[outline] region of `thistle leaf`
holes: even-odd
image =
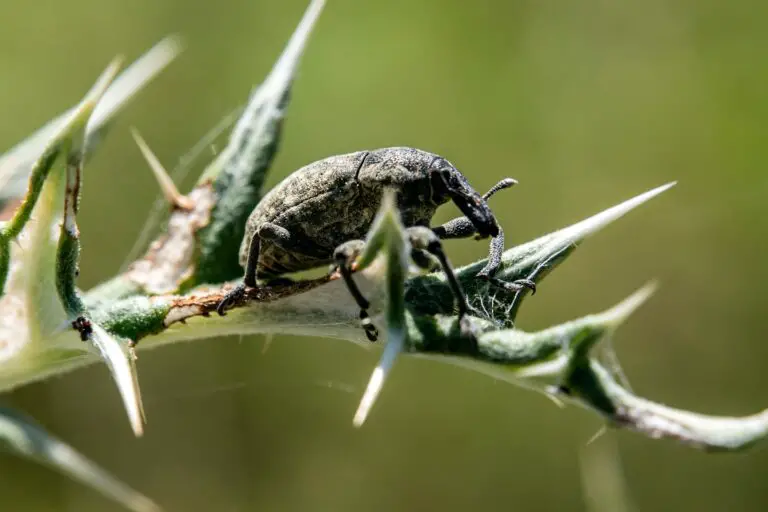
[[[7,408],[0,408],[0,447],[10,452],[31,459],[55,469],[73,479],[91,487],[108,498],[135,512],[160,512],[160,507],[146,497],[126,485],[66,444],[51,435],[27,418]]]
[[[407,334],[405,318],[404,283],[408,271],[409,257],[409,246],[406,241],[404,229],[396,206],[394,192],[388,189],[385,194],[379,211],[372,225],[366,248],[360,259],[360,268],[368,267],[379,253],[383,253],[386,263],[385,287],[387,291],[385,312],[386,330],[386,344],[379,362],[373,372],[353,419],[353,424],[356,428],[362,426],[379,395],[388,376],[397,358],[404,349]]]
[[[596,382],[612,407],[612,411],[600,410],[616,427],[629,429],[655,439],[665,438],[674,440],[690,446],[708,451],[733,451],[745,449],[768,437],[768,408],[757,414],[740,417],[731,417],[704,415],[663,405],[635,395],[620,385],[609,372],[595,361],[591,361],[590,367],[583,372],[591,377],[588,381]]]
[[[87,155],[91,153],[103,132],[119,111],[140,91],[145,87],[179,55],[183,49],[181,39],[176,36],[168,36],[160,41],[122,72],[112,83],[97,106],[88,122],[85,135],[84,152]]]
[[[118,111],[126,105],[128,101],[178,55],[181,46],[176,38],[166,38],[156,45],[124,71],[112,84],[88,122],[84,144],[84,149],[88,154],[92,151],[99,136]],[[25,185],[36,162],[40,161],[53,140],[57,140],[57,134],[68,133],[67,124],[81,115],[82,103],[55,118],[27,138],[0,156],[0,209],[11,199],[23,197],[26,190]]]
[[[93,331],[88,341],[93,345],[106,363],[119,391],[134,434],[138,437],[142,436],[145,420],[143,404],[139,387],[133,353],[127,341],[120,341],[113,337],[97,324],[92,324]]]
[[[511,282],[521,279],[529,279],[538,284],[555,268],[566,259],[581,242],[614,221],[675,185],[674,181],[641,194],[568,227],[507,250],[503,255],[501,265],[494,277],[506,282]],[[493,284],[476,277],[478,272],[485,266],[487,260],[482,260],[456,270],[471,308],[484,318],[504,327],[512,327],[522,301],[529,292],[525,289],[516,293],[510,293]],[[431,274],[412,278],[407,282],[407,302],[415,306],[411,308],[415,313],[450,315],[453,311],[453,298],[442,274]]]
[[[310,34],[325,4],[325,0],[312,0],[289,42],[265,81],[252,92],[249,102],[234,128],[227,146],[200,178],[200,185],[213,181],[217,196],[217,202],[208,225],[198,232],[199,255],[191,285],[206,283],[220,283],[240,276],[242,272],[238,258],[240,243],[244,235],[246,220],[261,197],[263,184],[277,150],[283,122],[296,69]]]

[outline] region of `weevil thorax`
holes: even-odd
[[[397,200],[404,224],[408,226],[423,225],[428,226],[438,207],[450,199],[441,186],[436,189],[434,185],[438,166],[432,165],[439,161],[446,162],[440,156],[424,151],[407,147],[393,147],[370,151],[358,175],[358,179],[368,201],[378,204],[385,188],[394,188],[397,192]]]
[[[423,225],[428,226],[437,208],[449,201],[453,201],[457,206],[472,222],[481,236],[496,236],[499,231],[495,218],[482,196],[473,189],[466,178],[452,163],[436,154],[416,149],[404,147],[395,147],[371,151],[358,175],[361,186],[366,190],[368,196],[374,201],[373,197],[380,197],[384,188],[389,187],[396,189],[398,193],[398,206],[406,226]]]

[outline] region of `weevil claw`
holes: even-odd
[[[499,286],[510,292],[518,292],[526,288],[530,290],[533,296],[537,290],[537,285],[533,280],[525,278],[516,280],[511,282],[507,282],[497,278],[488,275],[488,274],[481,271],[477,275],[476,277],[487,281],[494,285]]]
[[[527,279],[519,279],[509,284],[517,287],[519,291],[523,288],[528,288],[531,292],[534,296],[537,290],[537,285],[533,280]]]
[[[228,292],[217,306],[216,311],[221,316],[226,316],[226,310],[230,308],[233,305],[241,301],[245,297],[246,291],[246,287],[244,284],[240,284],[232,290]]]
[[[367,312],[363,309],[361,309],[360,314],[360,318],[361,324],[367,337],[369,341],[374,342],[378,340],[378,330],[372,322]]]

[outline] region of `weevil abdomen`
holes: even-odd
[[[362,151],[332,157],[310,164],[294,172],[269,192],[254,210],[247,222],[245,235],[240,251],[240,261],[243,266],[248,258],[249,242],[253,234],[266,223],[272,223],[287,230],[292,237],[290,250],[277,244],[264,241],[259,258],[260,275],[273,275],[304,270],[329,263],[332,252],[338,244],[336,240],[348,240],[350,236],[364,236],[370,221],[358,208],[360,189],[356,177],[369,152]]]

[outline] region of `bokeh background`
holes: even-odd
[[[703,412],[740,415],[768,406],[768,344],[766,340],[768,221],[768,65],[768,4],[759,1],[651,0],[566,2],[522,0],[330,0],[305,54],[271,184],[303,164],[332,154],[391,145],[411,145],[446,155],[482,190],[509,174],[521,183],[492,203],[512,242],[520,242],[561,227],[669,180],[680,184],[590,240],[547,280],[518,318],[522,329],[536,329],[609,307],[651,278],[659,278],[662,288],[618,333],[615,346],[636,391],[653,399]],[[429,361],[401,359],[367,426],[355,432],[350,419],[377,355],[340,341],[277,336],[267,351],[261,337],[217,339],[160,349],[139,358],[149,422],[145,439],[133,439],[106,367],[96,366],[1,396],[2,402],[21,409],[171,511],[324,510],[483,510],[550,511],[619,510],[614,504],[592,507],[583,479],[606,483],[617,472],[609,465],[583,472],[583,456],[593,461],[615,445],[634,510],[757,511],[768,510],[768,450],[755,449],[741,454],[713,455],[623,432],[586,446],[602,423],[593,414],[573,408],[561,410],[540,396],[477,374]],[[187,51],[126,109],[87,171],[81,220],[84,249],[80,284],[88,288],[113,274],[123,264],[159,192],[127,129],[134,124],[169,168],[265,75],[305,9],[306,0],[74,0],[0,3],[0,149],[8,148],[78,99],[115,53],[134,59],[167,33],[181,33]],[[10,511],[119,510],[94,492],[32,463],[0,454],[0,509]],[[486,244],[451,242],[451,258],[462,264],[484,256]],[[182,186],[189,187],[205,162],[199,160]],[[438,219],[456,214],[447,206]]]

